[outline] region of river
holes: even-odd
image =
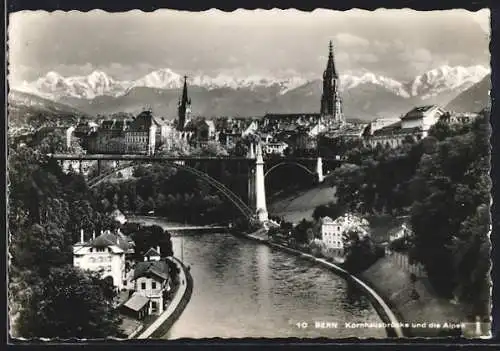
[[[191,272],[194,282],[193,293],[190,301],[181,316],[163,338],[168,339],[188,338],[293,337],[309,338],[322,337],[336,338],[355,337],[386,337],[385,328],[346,328],[345,323],[382,322],[367,298],[351,285],[325,268],[319,267],[310,262],[255,242],[226,233],[211,234],[205,233],[180,233],[172,237],[174,253],[179,259],[182,255],[185,263],[191,266]],[[314,322],[330,322],[329,328],[316,328]],[[166,227],[169,223],[157,219],[150,222]],[[337,322],[337,328],[333,327]]]

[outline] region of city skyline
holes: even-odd
[[[426,13],[409,10],[386,10],[373,12],[357,10],[343,12],[324,10],[309,12],[270,10],[248,11],[240,10],[230,13],[214,10],[198,13],[164,10],[147,13],[136,11],[112,15],[98,10],[85,13],[74,12],[62,13],[21,12],[10,15],[9,38],[9,77],[11,84],[34,80],[53,70],[64,76],[86,75],[99,69],[119,80],[136,79],[155,70],[169,68],[180,74],[213,76],[224,74],[235,76],[256,75],[269,75],[281,77],[299,76],[308,79],[316,77],[324,68],[327,53],[326,44],[333,39],[336,61],[341,73],[368,71],[396,79],[406,79],[443,65],[457,66],[489,65],[489,9],[474,13],[463,10],[437,11]]]

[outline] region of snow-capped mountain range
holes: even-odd
[[[11,88],[57,101],[63,98],[92,99],[102,96],[119,97],[128,94],[132,89],[141,87],[159,89],[178,89],[182,87],[184,79],[182,75],[167,68],[154,71],[136,80],[130,81],[117,80],[102,71],[95,71],[86,76],[64,77],[56,72],[50,72],[35,81],[22,83]],[[467,67],[457,66],[453,67],[443,66],[429,71],[406,82],[401,82],[391,78],[369,72],[358,74],[341,75],[340,80],[343,91],[351,90],[364,85],[374,85],[403,98],[420,97],[423,101],[444,93],[452,93],[458,94],[480,81],[490,72],[489,68],[479,65]],[[277,89],[277,95],[281,95],[310,83],[308,79],[300,77],[278,78],[258,76],[237,77],[221,74],[214,77],[203,75],[199,75],[188,78],[188,85],[211,90],[223,88],[253,90],[273,87]]]

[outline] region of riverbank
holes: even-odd
[[[165,311],[148,327],[136,337],[137,339],[158,338],[166,334],[175,321],[180,317],[191,297],[193,288],[193,280],[190,273],[187,268],[179,259],[172,257],[172,261],[176,264],[179,269],[179,286],[171,302]]]
[[[145,226],[156,225],[161,226],[164,230],[171,231],[192,231],[212,233],[222,230],[227,230],[229,226],[223,225],[193,225],[184,223],[174,222],[167,221],[168,225],[166,227],[164,224],[165,219],[156,216],[138,215],[128,215],[127,218],[128,222],[133,223],[137,223]]]
[[[409,323],[408,336],[419,337],[460,336],[474,337],[476,332],[476,325],[472,323],[464,323],[465,317],[463,312],[459,305],[452,304],[449,300],[437,297],[426,278],[418,278],[413,287],[411,282],[410,273],[405,271],[388,258],[384,257],[380,259],[359,276],[371,286],[388,302],[390,306],[402,319]],[[417,300],[411,297],[414,288],[418,295]]]
[[[343,278],[353,283],[358,287],[365,292],[377,312],[385,325],[386,332],[389,337],[402,337],[407,336],[407,330],[409,326],[406,322],[402,322],[380,295],[373,289],[361,280],[335,264],[309,254],[276,243],[270,242],[267,238],[266,231],[260,230],[253,233],[246,233],[236,234],[272,247],[314,262],[333,271]]]
[[[301,190],[295,193],[279,199],[269,200],[269,212],[274,216],[281,217],[287,221],[295,224],[300,222],[303,219],[312,219],[312,215],[315,207],[322,205],[326,205],[335,200],[336,196],[336,191],[335,187],[331,187],[324,183],[309,190]]]

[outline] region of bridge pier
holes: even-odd
[[[248,175],[248,203],[251,208],[254,209],[256,208],[255,193],[255,169],[251,167],[249,167],[247,177]]]
[[[324,181],[323,167],[322,158],[320,157],[317,158],[316,167],[316,173],[318,178],[318,182],[321,183]]]
[[[79,161],[79,174],[83,175],[83,161],[81,158]]]
[[[265,184],[264,171],[264,161],[263,159],[261,146],[259,143],[257,146],[256,158],[255,181],[256,210],[258,218],[260,222],[264,222],[268,220],[268,214],[266,202]]]
[[[97,175],[99,176],[101,175],[102,165],[102,160],[97,160]]]

